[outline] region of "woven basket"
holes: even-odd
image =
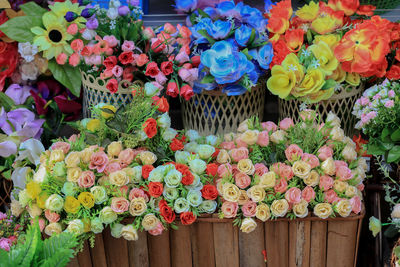
[[[1,178],[1,173],[0,175],[0,210],[5,211],[5,207],[10,203],[11,199],[11,193],[13,188],[13,184],[11,180],[6,179],[2,177]]]
[[[140,81],[135,81],[131,83],[125,80],[123,80],[119,83],[117,92],[113,94],[106,87],[106,82],[102,79],[100,77],[96,78],[92,75],[81,71],[82,82],[84,90],[83,101],[83,117],[88,119],[91,115],[90,108],[100,103],[110,104],[116,107],[124,106],[128,104],[132,101],[133,96],[130,88],[134,83],[142,87],[144,82]]]
[[[194,129],[203,135],[220,134],[235,132],[239,124],[246,119],[255,115],[262,119],[265,99],[265,90],[264,83],[260,83],[250,91],[238,96],[228,96],[219,90],[207,91],[204,90],[201,94],[196,94],[188,101],[182,101],[183,123],[185,129]]]
[[[393,267],[399,267],[399,264],[397,263],[399,259],[397,257],[395,253],[395,251],[394,251],[397,246],[400,246],[400,238],[399,238],[394,245],[393,249],[392,250],[390,266]]]
[[[356,117],[350,113],[352,113],[353,107],[356,101],[362,94],[364,87],[362,83],[360,86],[356,87],[349,85],[342,89],[340,93],[334,95],[327,100],[322,101],[318,103],[308,105],[308,108],[314,109],[318,108],[319,113],[324,121],[327,116],[327,114],[331,111],[337,115],[341,120],[343,128],[347,136],[351,136],[354,132],[354,128],[356,121]],[[300,119],[300,106],[302,103],[302,101],[297,99],[287,100],[279,99],[279,114],[280,119],[287,117],[291,118],[297,123]]]

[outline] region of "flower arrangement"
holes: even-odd
[[[251,7],[240,2],[236,5],[233,1],[226,1],[218,3],[215,7],[206,7],[203,9],[197,9],[198,1],[176,1],[176,7],[178,11],[184,12],[188,13],[188,25],[191,25],[191,29],[193,37],[193,50],[195,55],[200,55],[199,78],[195,83],[194,89],[196,93],[201,93],[203,89],[208,90],[220,89],[228,95],[239,95],[244,93],[249,90],[257,84],[259,78],[265,75],[273,56],[272,53],[272,47],[268,40],[266,29],[267,21],[259,10]]]
[[[20,218],[20,220],[14,216],[9,212],[8,213],[4,213],[0,212],[0,232],[2,237],[0,239],[0,250],[10,251],[11,246],[16,244],[19,237],[23,231],[25,226],[25,219],[27,218]]]
[[[398,96],[400,93],[400,84],[396,81],[391,81],[387,80],[378,85],[375,85],[364,92],[362,97],[358,99],[354,107],[353,113],[359,120],[356,126],[357,129],[361,129],[366,136],[370,139],[367,145],[368,153],[378,156],[379,155],[384,155],[388,163],[398,163],[400,160],[400,148],[399,144],[400,138],[399,122],[400,118],[400,105]]]

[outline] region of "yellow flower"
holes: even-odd
[[[322,162],[321,164],[321,168],[324,173],[331,176],[335,174],[336,170],[335,164],[333,159],[334,158],[330,157],[329,158]]]
[[[251,160],[249,159],[242,159],[238,162],[237,167],[239,170],[240,171],[248,175],[253,175],[255,171],[255,168]]]
[[[93,194],[92,194],[89,192],[81,192],[78,197],[78,201],[87,209],[93,208],[95,200]]]
[[[311,94],[307,96],[307,101],[309,101],[309,103],[316,103],[320,101],[328,99],[333,95],[334,91],[334,87],[324,90],[319,90],[318,92]]]
[[[73,167],[75,168],[69,168],[67,171],[67,181],[72,182],[77,182],[82,172],[81,168],[77,167]]]
[[[262,201],[264,200],[266,195],[265,190],[264,188],[259,185],[255,185],[248,189],[247,192],[248,195],[252,201],[257,203]]]
[[[281,98],[285,98],[289,95],[296,84],[296,76],[294,72],[285,70],[281,65],[276,65],[272,67],[271,73],[271,77],[268,79],[267,84],[268,88],[271,92],[272,94],[277,95]]]
[[[75,198],[71,196],[67,196],[64,203],[64,210],[68,213],[72,213],[74,214],[78,212],[80,207],[80,202]]]
[[[147,231],[152,230],[156,228],[160,221],[159,220],[155,215],[150,213],[151,214],[147,214],[143,217],[142,224],[143,228]]]
[[[123,149],[122,144],[120,141],[116,142],[115,140],[114,142],[110,143],[107,148],[108,155],[112,157],[118,157],[118,156],[122,150]]]
[[[91,220],[88,218],[83,218],[82,220],[84,227],[84,232],[88,232],[91,231]]]
[[[344,193],[346,190],[348,186],[348,183],[343,181],[337,180],[335,180],[334,183],[333,188],[337,191],[341,193]]]
[[[228,201],[235,202],[236,202],[239,200],[240,192],[239,188],[235,185],[230,183],[225,183],[223,186],[223,198]]]
[[[289,208],[289,205],[286,199],[282,199],[278,200],[274,200],[271,205],[270,208],[271,211],[274,216],[279,217],[284,217],[286,214]]]
[[[352,207],[350,201],[347,199],[341,199],[336,206],[336,210],[342,218],[343,217],[348,217],[350,214],[352,210]]]
[[[91,119],[87,124],[86,126],[87,130],[92,131],[90,132],[95,132],[99,129],[100,125],[100,120],[98,119]]]
[[[129,211],[132,216],[139,216],[143,214],[146,210],[147,209],[147,205],[145,200],[143,197],[133,198],[132,200],[129,207]]]
[[[39,196],[36,198],[36,202],[38,206],[42,209],[46,208],[45,207],[45,203],[48,197],[48,194],[45,192],[41,192]]]
[[[325,35],[316,35],[313,42],[315,43],[313,44],[319,44],[320,42],[324,42],[333,50],[336,45],[340,40],[340,35],[336,34],[327,34]]]
[[[358,86],[360,83],[360,75],[357,73],[347,73],[345,80],[348,84],[355,86]]]
[[[113,185],[119,186],[123,186],[129,183],[129,178],[125,171],[121,170],[113,172],[109,175],[109,182]]]
[[[338,83],[342,83],[346,78],[346,73],[342,68],[340,63],[337,68],[333,71],[331,75],[326,78],[328,79],[332,79],[336,81]]]
[[[304,74],[304,66],[300,64],[299,59],[294,53],[290,53],[292,54],[287,55],[285,59],[283,60],[281,65],[285,68],[285,70],[294,72],[296,77],[296,82],[299,82],[303,80]]]
[[[249,197],[246,191],[244,190],[240,190],[240,194],[239,196],[238,203],[239,205],[243,205],[247,203],[249,201]]]
[[[106,119],[108,119],[114,117],[114,115],[116,111],[116,107],[112,105],[105,105],[101,107],[102,113],[101,111],[101,116]],[[113,114],[109,113],[111,110]],[[107,111],[102,111],[105,109]]]
[[[259,181],[259,185],[264,188],[273,188],[275,186],[276,182],[276,174],[273,172],[271,171],[266,173],[261,176]]]
[[[240,229],[241,231],[245,233],[249,233],[253,231],[257,226],[257,224],[254,219],[250,218],[245,218],[242,222]]]
[[[325,82],[325,76],[321,69],[317,68],[319,69],[309,69],[303,80],[298,87],[294,90],[293,95],[297,97],[300,97],[315,93],[319,91],[323,86]]]
[[[320,174],[319,176],[318,172],[313,170],[313,171],[310,172],[309,176],[303,179],[304,183],[309,186],[316,186],[319,182]]]
[[[77,167],[80,162],[80,154],[81,153],[73,151],[75,152],[70,152],[66,157],[65,159],[66,167],[69,168]]]
[[[261,204],[259,204],[256,209],[256,218],[264,222],[268,220],[269,219],[271,215],[269,206],[267,204],[263,203]]]
[[[321,69],[325,72],[326,75],[331,75],[334,70],[338,67],[339,63],[339,62],[336,58],[332,50],[327,43],[326,43],[322,41],[317,44],[312,45],[311,44],[310,49],[318,61]]]
[[[248,145],[254,145],[257,141],[259,133],[259,131],[255,130],[246,130],[245,132],[240,135],[240,139]]]
[[[157,156],[153,153],[149,151],[145,151],[140,153],[140,158],[141,162],[145,165],[150,165],[154,164],[157,160]]]
[[[314,208],[314,214],[320,218],[325,219],[327,219],[333,212],[333,210],[331,204],[327,203],[318,203]]]
[[[64,152],[62,150],[58,149],[54,150],[52,150],[50,156],[50,162],[60,162],[64,160],[65,156]]]
[[[322,16],[317,18],[311,23],[311,29],[312,29],[319,34],[325,34],[330,33],[337,28],[337,23],[332,17],[328,16]]]
[[[305,5],[296,12],[296,14],[301,20],[306,21],[312,21],[318,16],[319,8],[319,4],[315,2],[311,1],[308,5]]]
[[[303,198],[300,202],[300,203],[294,205],[293,208],[293,212],[297,217],[302,218],[306,217],[308,214],[308,203]]]
[[[78,5],[80,4],[76,3],[75,4],[70,1],[66,1],[62,2],[56,2],[52,5],[49,5],[50,10],[59,17],[64,17],[67,12],[69,11],[73,12],[77,14],[81,14],[81,13],[85,7],[84,6],[80,6]],[[75,19],[72,23],[78,24],[79,28],[83,28],[84,25],[83,25],[86,21],[86,19],[80,16],[79,17]]]
[[[41,188],[39,184],[33,181],[30,181],[30,182],[26,184],[26,189],[28,196],[32,199],[34,199],[39,196],[40,192],[41,192]]]
[[[300,178],[305,179],[310,176],[311,166],[307,162],[301,161],[297,161],[293,164],[292,168],[294,175]]]

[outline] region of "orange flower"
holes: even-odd
[[[304,39],[304,31],[301,29],[293,29],[286,31],[286,32],[284,36],[287,44],[287,47],[292,51],[290,52],[295,52],[299,51],[303,43]]]
[[[359,15],[372,16],[374,15],[374,10],[375,12],[376,7],[372,5],[360,5],[357,11],[355,12]]]
[[[269,22],[267,28],[269,32],[275,33],[282,34],[288,29],[289,25],[289,20],[293,13],[293,10],[291,6],[291,1],[289,0],[285,0],[280,2],[279,2],[275,5],[273,7],[270,11],[269,18]]]
[[[328,4],[333,10],[338,11],[343,11],[346,16],[350,16],[354,14],[359,7],[360,5],[359,0],[330,0],[328,3]]]

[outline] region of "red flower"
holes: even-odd
[[[116,56],[110,56],[108,57],[104,60],[103,64],[106,68],[107,69],[111,69],[117,64],[117,60]]]
[[[193,213],[189,211],[190,212],[184,212],[180,214],[180,218],[183,225],[190,225],[195,222],[196,218],[196,217]]]
[[[386,77],[391,80],[396,80],[400,79],[400,66],[396,65],[392,65],[392,66],[388,72],[387,70]]]
[[[395,59],[399,61],[400,61],[400,49],[399,47],[396,51],[396,54]]]
[[[153,62],[151,62],[147,64],[146,69],[145,75],[154,78],[158,75],[160,71],[157,65],[157,63]]]
[[[172,73],[173,73],[173,62],[171,61],[166,61],[161,63],[161,70],[163,73],[163,74],[167,76],[168,75]]]
[[[201,190],[202,195],[204,199],[211,200],[215,200],[218,196],[218,192],[216,186],[209,184],[208,185],[204,185],[202,189]]]
[[[157,99],[155,103],[158,107],[158,111],[162,113],[168,112],[169,110],[169,105],[167,100],[163,95],[162,97]]]
[[[79,116],[82,108],[81,104],[73,100],[69,99],[68,98],[65,93],[65,95],[59,95],[55,97],[54,98],[54,102],[55,101],[58,107],[63,114],[71,114],[70,116],[66,117],[65,121],[70,121],[78,119]]]
[[[163,192],[163,184],[159,182],[150,182],[148,186],[149,190],[148,191],[151,197],[157,198],[161,196]]]
[[[177,151],[183,149],[184,147],[183,143],[179,140],[175,138],[174,138],[171,143],[170,145],[170,149],[173,151]]]
[[[200,60],[200,56],[194,56],[191,58],[192,64],[194,67],[198,67],[201,62]]]
[[[193,183],[194,179],[194,177],[192,173],[191,173],[189,169],[185,170],[182,174],[183,174],[182,177],[181,183],[184,185],[191,185]]]
[[[154,168],[154,166],[150,165],[143,165],[142,168],[142,176],[145,180],[146,179],[148,178],[150,173]]]
[[[178,97],[176,96],[180,93],[179,92],[178,88],[177,83],[173,82],[169,82],[167,87],[166,94],[172,97]]]
[[[187,165],[179,163],[175,163],[174,165],[175,165],[176,170],[182,173],[183,175],[188,169],[189,171],[189,167]]]
[[[45,115],[47,113],[48,109],[47,107],[45,108],[47,101],[40,96],[35,92],[32,90],[30,90],[31,96],[33,97],[38,115]]]
[[[4,9],[0,14],[0,25],[3,25],[1,24],[5,23],[8,19],[7,15]],[[1,30],[0,33],[0,37],[4,37],[5,35]]]
[[[127,67],[123,70],[123,74],[122,75],[124,80],[126,80],[130,82],[132,81],[134,77],[133,73],[134,69],[133,67]]]
[[[118,81],[115,79],[110,79],[107,83],[106,88],[112,93],[116,93],[118,90]]]
[[[215,148],[215,152],[212,154],[212,158],[217,158],[220,151],[218,148]]]
[[[187,102],[194,94],[192,87],[186,84],[187,85],[184,85],[181,89],[180,94]]]
[[[372,16],[374,15],[374,10],[375,12],[376,7],[372,5],[360,5],[357,11],[355,12],[359,15]]]
[[[148,138],[150,138],[154,137],[157,133],[157,123],[155,119],[153,118],[149,118],[144,122],[143,127],[143,129],[146,134]]]
[[[163,217],[166,222],[170,224],[175,220],[175,216],[176,216],[174,212],[171,207],[169,207],[167,203],[163,198],[159,203],[159,208],[161,216]]]
[[[120,62],[124,65],[131,64],[134,60],[133,52],[131,51],[127,51],[122,53],[121,53],[118,58]]]
[[[155,53],[158,53],[164,50],[166,46],[161,40],[158,39],[156,40],[152,43],[151,48]]]
[[[214,163],[211,163],[207,165],[206,170],[207,175],[212,176],[212,177],[216,176],[218,168],[218,164]]]

